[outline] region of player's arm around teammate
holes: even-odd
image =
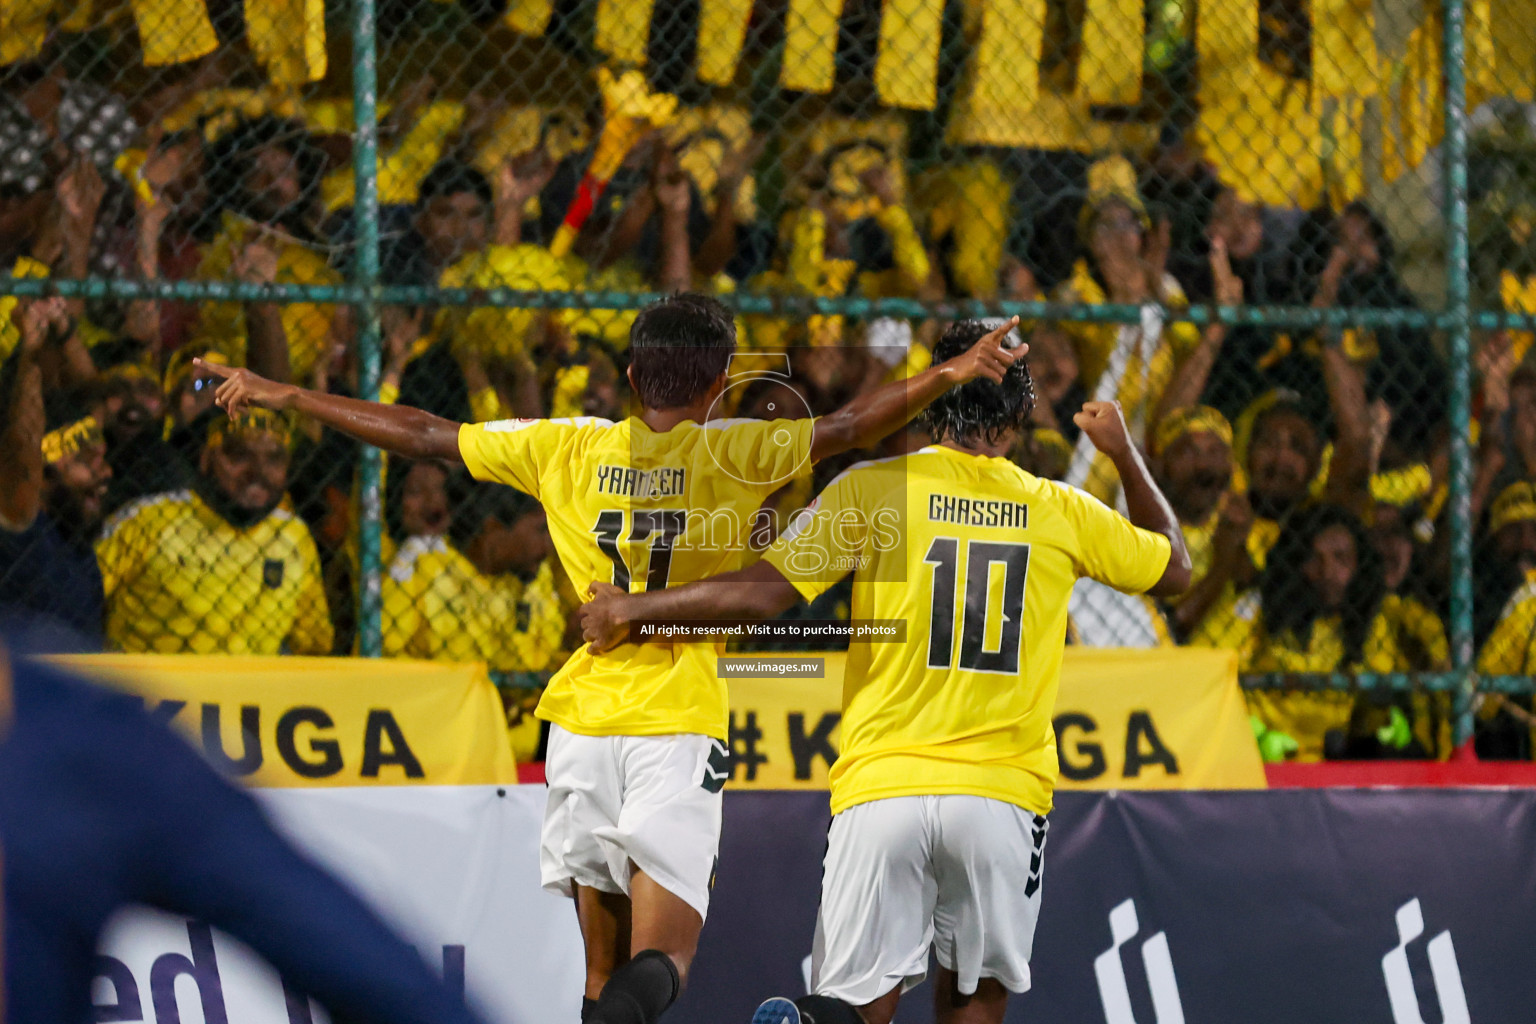
[[[793,606],[801,596],[792,583],[769,561],[759,561],[746,568],[668,590],[641,594],[627,594],[609,584],[594,580],[588,593],[594,598],[578,611],[584,634],[594,654],[626,641],[631,622],[649,619],[756,620],[772,618]],[[1189,585],[1192,567],[1177,518],[1131,439],[1118,402],[1089,402],[1073,417],[1099,450],[1112,460],[1120,475],[1132,524],[1168,538],[1171,550],[1167,569],[1148,593],[1157,596],[1181,594]]]
[[[464,463],[459,442],[461,424],[418,409],[351,398],[266,379],[248,369],[221,366],[194,359],[197,368],[223,379],[216,392],[216,403],[234,417],[247,405],[301,413],[360,441],[412,459]],[[835,411],[816,420],[810,454],[813,462],[848,451],[872,446],[904,426],[932,400],[950,388],[983,376],[997,382],[1018,355],[1003,345],[1019,320],[1013,316],[961,355],[903,380],[891,382],[857,397]],[[678,419],[675,410],[646,409],[646,418]],[[723,376],[699,407],[707,411],[724,386]],[[683,419],[698,418],[695,410],[681,410]]]

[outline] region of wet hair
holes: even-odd
[[[670,409],[695,404],[726,371],[737,346],[735,323],[729,310],[715,298],[694,293],[680,293],[646,306],[637,316],[630,330],[630,370],[640,400],[647,409]]]
[[[492,188],[484,175],[476,168],[461,160],[451,158],[440,161],[432,167],[420,184],[416,206],[418,210],[424,209],[433,199],[471,192],[487,210],[492,206],[493,200]]]
[[[539,511],[539,502],[525,493],[504,485],[474,481],[463,475],[456,475],[449,480],[451,512],[446,534],[448,541],[461,552],[481,534],[488,518],[506,526],[511,526],[525,516]]]
[[[950,440],[969,445],[998,443],[1007,432],[1024,428],[1035,406],[1035,391],[1025,359],[1019,359],[1008,368],[1001,385],[985,378],[978,378],[949,390],[933,401],[920,417],[936,442]],[[938,364],[963,353],[1000,324],[994,320],[967,319],[956,321],[947,328],[933,351],[933,364]]]
[[[1330,528],[1342,527],[1350,533],[1356,549],[1357,566],[1339,610],[1344,650],[1340,671],[1362,659],[1364,645],[1386,592],[1382,562],[1358,517],[1348,510],[1331,504],[1301,508],[1285,520],[1259,583],[1265,632],[1272,638],[1291,632],[1305,644],[1322,609],[1310,595],[1310,585],[1304,575],[1304,564],[1312,557],[1315,540]]]
[[[224,208],[256,220],[255,199],[245,185],[257,151],[274,146],[288,152],[295,162],[301,195],[296,210],[290,211],[283,226],[292,232],[307,235],[311,234],[301,217],[316,206],[326,165],[325,155],[313,142],[306,126],[300,121],[265,115],[252,119],[242,120],[208,147],[206,166],[211,212]]]

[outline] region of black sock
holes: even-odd
[[[795,1000],[795,1004],[800,1010],[805,1024],[863,1024],[863,1020],[855,1007],[843,1001],[831,997],[818,995],[808,995]]]
[[[588,1024],[594,1011],[598,1005],[598,1001],[590,998],[583,997],[580,1019],[583,1024]]]
[[[589,1024],[653,1024],[676,999],[680,990],[680,976],[669,956],[657,950],[649,949],[639,953],[613,973],[585,1021]]]

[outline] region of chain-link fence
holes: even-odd
[[[627,413],[627,331],[640,305],[679,288],[716,293],[735,309],[744,350],[796,353],[792,378],[753,385],[735,413],[764,416],[787,386],[817,414],[923,364],[946,317],[1017,313],[1026,318],[1038,407],[1015,460],[1116,503],[1119,481],[1072,421],[1083,400],[1117,398],[1184,524],[1198,579],[1188,595],[1165,605],[1083,584],[1072,600],[1071,641],[1095,645],[1200,644],[1238,649],[1267,756],[1443,756],[1475,732],[1485,755],[1530,757],[1529,675],[1536,645],[1536,356],[1536,0],[591,0],[243,0],[0,0],[0,300],[4,443],[0,463],[0,586],[5,600],[60,615],[122,650],[350,653],[477,659],[531,686],[573,647],[571,586],[556,567],[538,505],[434,463],[387,458],[307,421],[259,414],[230,423],[210,408],[219,364],[339,394],[381,398],[462,420]],[[798,509],[843,461],[770,501]],[[834,588],[810,614],[846,614],[847,594]]]

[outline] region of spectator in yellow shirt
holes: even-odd
[[[96,549],[106,597],[106,632],[110,646],[134,653],[331,654],[333,633],[315,544],[305,524],[281,505],[288,482],[290,427],[279,414],[253,409],[233,420],[221,417],[212,421],[194,489],[150,496],[131,503],[108,522]]]
[[[403,542],[383,582],[385,655],[483,662],[500,672],[533,672],[551,669],[565,632],[566,618],[555,588],[554,571],[548,556],[552,550],[543,511],[533,499],[506,486],[463,482],[446,535],[418,535]]]
[[[1487,531],[1479,546],[1476,574],[1480,589],[1477,611],[1485,612],[1485,596],[1493,599],[1486,616],[1479,614],[1477,634],[1481,643],[1476,670],[1485,675],[1527,675],[1536,673],[1536,485],[1522,479],[1506,485],[1490,507]],[[1495,701],[1487,702],[1488,712],[1478,724],[1477,753],[1481,758],[1531,758],[1531,731],[1523,717],[1514,717]],[[1503,698],[1529,711],[1530,697]]]
[[[311,142],[303,123],[266,116],[241,122],[211,146],[208,153],[210,195],[222,211],[220,232],[204,250],[195,277],[223,281],[243,276],[283,284],[339,285],[343,280],[341,273],[330,265],[316,227],[320,181],[325,158]],[[287,380],[308,382],[333,345],[346,340],[346,322],[331,304],[298,303],[272,307],[226,302],[203,302],[191,344],[195,349],[220,351],[234,365],[250,365],[254,371]],[[257,346],[256,330],[266,335],[275,332],[285,339],[277,368],[270,364],[267,346]],[[251,262],[251,243],[271,251],[263,262]],[[264,321],[269,316],[278,319],[276,328]]]
[[[1390,614],[1381,562],[1364,527],[1353,513],[1336,506],[1318,505],[1294,513],[1283,526],[1257,588],[1239,602],[1238,618],[1249,627],[1240,656],[1244,673],[1387,673],[1439,667],[1415,662],[1412,639],[1402,636],[1400,618]],[[1346,691],[1295,691],[1255,690],[1248,693],[1250,708],[1270,729],[1288,734],[1299,744],[1298,757],[1303,760],[1368,756],[1426,756],[1437,731],[1430,722],[1414,721],[1412,736],[1396,735],[1390,726],[1414,715],[1412,702],[1379,691],[1358,696]]]

